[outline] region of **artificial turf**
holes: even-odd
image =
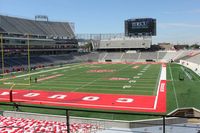
[[[31,73],[37,73],[32,75],[31,76],[31,85],[18,85],[21,84],[25,84],[29,83],[28,78],[29,76],[26,76],[18,78],[9,79],[5,81],[1,81],[0,88],[8,88],[12,85],[6,85],[2,83],[5,82],[15,83],[14,89],[29,89],[57,91],[87,92],[94,93],[124,94],[143,95],[155,95],[159,78],[161,65],[159,64],[122,64],[75,64],[73,65],[65,65],[52,68],[47,68],[39,70],[31,71]],[[199,98],[200,90],[200,77],[190,70],[182,66],[177,64],[169,63],[167,66],[167,114],[177,108],[190,107],[194,107],[200,110],[200,103],[199,105],[200,97]],[[97,115],[94,113],[72,112],[72,115],[89,117],[93,117],[113,119],[122,119],[127,120],[140,119],[146,118],[146,116],[134,116],[132,117],[128,116],[116,115],[111,117],[104,114]],[[65,75],[54,78],[35,83],[33,78],[37,77],[37,79],[54,75],[56,74],[63,74]],[[46,111],[42,111],[30,109],[26,109],[23,111],[43,113],[57,114],[61,114],[65,115],[65,112]],[[104,72],[100,73],[96,72],[90,72],[90,70],[113,70],[113,72]],[[108,80],[112,78],[130,78],[128,80]],[[23,75],[27,72],[20,72],[15,74],[15,76]],[[12,75],[7,75],[3,78],[10,78]],[[133,80],[137,82],[129,83],[129,80]],[[180,80],[180,74],[182,74],[183,79]],[[122,88],[125,86],[132,86],[129,88]],[[7,108],[1,107],[1,110],[5,110]],[[141,75],[137,74],[144,70]],[[140,66],[135,69],[134,66]],[[52,70],[58,68],[61,70]],[[188,75],[189,74],[192,78],[189,78]],[[141,78],[133,78],[138,76]],[[49,72],[44,72],[49,70]]]

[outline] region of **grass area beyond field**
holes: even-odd
[[[200,99],[199,94],[200,96],[200,78],[199,76],[189,69],[177,64],[168,64],[167,74],[167,78],[169,81],[167,84],[167,108],[168,112],[169,112],[177,108],[192,107],[196,107],[194,108],[200,109],[200,105],[199,103]],[[180,75],[182,79],[182,77],[184,77],[183,80],[180,80]]]

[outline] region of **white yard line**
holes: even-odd
[[[179,107],[179,106],[176,92],[174,82],[173,75],[172,77],[171,65],[169,63],[169,69],[171,78],[172,86],[174,92],[176,103],[178,109]]]
[[[79,64],[80,65],[70,66],[62,67],[48,70],[43,70],[38,72],[34,72],[29,74],[25,74],[16,76],[16,78],[25,77],[26,76],[38,74],[43,73],[55,71],[65,69],[74,67],[79,66],[81,65]]]
[[[94,80],[93,81],[83,85],[83,86],[73,89],[71,92],[74,92],[80,89],[93,83],[102,78],[101,76],[100,78],[98,78]]]
[[[109,76],[113,74],[112,72],[111,74],[105,75],[92,81],[88,83],[83,85],[83,86],[76,88],[70,92],[74,92],[80,89],[93,83],[100,79],[105,78],[107,76]],[[118,72],[132,65],[131,63],[130,65],[128,65],[122,68],[115,72],[114,73]]]
[[[182,66],[181,65],[181,69],[191,81],[193,81],[192,78],[191,74],[190,76],[189,73],[187,71],[186,72]]]
[[[192,74],[189,76],[192,76],[198,79],[198,80],[200,79],[196,77],[199,76],[198,73],[195,72],[189,68],[186,67],[186,69],[191,70],[193,72],[188,74]],[[194,82],[198,82],[200,81],[196,81],[192,80]],[[183,65],[182,67],[184,67]],[[196,75],[195,76],[195,74],[196,74]]]
[[[153,94],[154,95],[155,95],[157,91],[159,86],[158,87],[160,80],[162,68],[162,66],[160,67],[159,76],[158,75],[156,83],[155,88]]]

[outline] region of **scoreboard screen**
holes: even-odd
[[[128,36],[156,36],[156,19],[148,18],[142,18],[138,19],[131,19],[125,20],[125,35]]]

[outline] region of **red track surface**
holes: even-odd
[[[162,113],[166,112],[166,80],[160,80],[160,85],[157,96],[130,95],[110,94],[85,93],[73,92],[56,92],[52,91],[32,90],[13,90],[12,95],[13,93],[13,101],[16,102],[21,102],[29,104],[41,104],[48,105],[63,106],[67,106],[81,108],[88,108],[106,110],[122,110],[126,111],[147,112],[158,112]],[[10,97],[9,90],[4,89],[0,89],[0,102],[10,102]]]

